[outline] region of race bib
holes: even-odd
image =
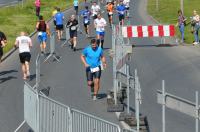
[[[109,15],[113,15],[113,13],[111,12],[109,12]]]
[[[120,14],[124,15],[124,11],[121,11]]]
[[[42,32],[38,32],[38,36],[41,36],[42,34]]]
[[[76,30],[76,26],[72,26],[71,29],[72,30]]]
[[[93,73],[100,71],[100,68],[98,67],[94,67],[96,68],[90,68],[92,74]]]
[[[84,22],[86,24],[88,24],[89,20],[87,19],[85,19]]]

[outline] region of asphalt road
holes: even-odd
[[[41,63],[41,72],[42,76],[41,79],[42,83],[41,84],[40,89],[50,87],[50,92],[49,97],[50,97],[73,108],[83,111],[120,125],[115,114],[113,113],[107,113],[106,98],[106,94],[108,90],[112,89],[112,62],[108,56],[108,51],[107,49],[111,47],[111,41],[110,37],[111,31],[110,27],[107,27],[106,43],[105,46],[106,47],[105,54],[107,58],[108,63],[108,67],[102,74],[102,82],[101,87],[100,94],[102,98],[94,102],[91,98],[87,86],[85,74],[85,70],[80,60],[81,51],[84,47],[88,45],[90,40],[86,38],[84,34],[78,34],[78,51],[74,52],[67,46],[62,48],[61,45],[65,40],[57,41],[56,46],[56,51],[57,55],[61,56],[61,63],[54,62],[53,63],[51,59],[48,63]],[[0,132],[10,132],[16,129],[19,124],[23,121],[23,83],[20,66],[18,55],[18,52],[15,52],[7,59],[0,65],[0,118]],[[28,82],[33,86],[35,82],[35,61],[36,57],[39,52],[39,47],[38,43],[36,39],[36,34],[32,38],[34,46],[31,52],[32,53],[31,72],[31,81]],[[73,10],[67,10],[65,16],[68,20],[69,15],[73,13]],[[26,132],[28,128],[24,128],[21,132]],[[94,30],[91,34],[94,35]],[[53,28],[53,25],[50,26]]]
[[[0,0],[0,6],[3,5],[9,5],[10,3],[14,3],[19,1],[17,0]]]
[[[137,45],[135,46],[131,64],[132,72],[137,68],[141,84],[143,102],[141,106],[141,114],[146,115],[149,123],[150,132],[159,132],[162,130],[161,105],[156,103],[156,90],[161,88],[161,81],[166,79],[166,91],[189,100],[194,101],[195,90],[199,90],[199,80],[200,76],[199,68],[200,64],[199,55],[200,57],[199,47],[187,46],[161,47],[156,47],[158,43],[159,39],[152,39],[146,38],[144,39],[132,39],[131,42]],[[81,49],[85,47],[89,41],[85,37],[84,35],[79,34],[78,44],[79,50],[75,53],[71,51],[68,47],[61,48],[59,41],[56,46],[56,51],[61,57],[61,63],[52,62],[46,63],[42,63],[42,87],[50,87],[50,97],[67,105],[91,114],[96,115],[110,121],[118,124],[116,116],[106,112],[106,102],[105,93],[112,88],[112,63],[107,54],[108,50],[104,50],[107,57],[108,67],[103,73],[102,83],[102,87],[100,92],[103,98],[95,102],[89,98],[85,77],[84,69],[80,61],[80,57]],[[12,132],[23,120],[23,81],[22,79],[20,65],[17,52],[16,52],[0,65],[0,125],[0,131],[5,132]],[[166,114],[166,132],[188,132],[195,131],[195,120],[188,116],[179,113],[169,109],[167,109]],[[145,4],[146,0],[134,0],[130,2],[132,7],[130,11],[133,16],[131,19],[131,24],[136,25],[156,24],[146,15]],[[33,85],[35,80],[34,79],[35,70],[34,69],[34,61],[39,49],[38,45],[36,42],[36,36],[33,37],[35,47],[32,50],[31,74],[33,79],[29,82]],[[111,47],[111,36],[109,35],[111,31],[108,26],[105,45],[106,49]],[[133,104],[134,100],[132,91],[131,96],[132,108],[134,109]],[[68,11],[66,16],[72,12]]]
[[[142,97],[143,101],[141,107],[141,114],[146,115],[148,119],[149,124],[150,132],[162,132],[162,115],[161,117],[162,109],[162,105],[155,103],[157,102],[156,95],[156,90],[162,90],[162,80],[166,80],[166,90],[167,92],[186,99],[191,101],[195,101],[195,91],[199,91],[200,71],[200,57],[199,46],[184,46],[162,47],[156,47],[159,43],[160,40],[158,38],[154,39],[145,38],[143,39],[132,39],[132,41],[136,46],[134,49],[132,59],[132,73],[136,67],[137,68],[140,79],[142,91]],[[195,119],[170,109],[166,109],[166,132],[190,132],[195,131]],[[131,14],[133,14],[133,18],[131,20],[131,24],[136,25],[141,25],[156,24],[146,13],[146,0],[135,0],[131,3],[135,5],[131,9]],[[134,99],[132,96],[132,107],[134,110]]]

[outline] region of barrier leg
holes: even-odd
[[[23,125],[24,125],[26,121],[24,120],[14,132],[18,132]]]

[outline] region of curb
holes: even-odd
[[[4,61],[15,52],[18,48],[14,48],[13,46],[13,48],[3,55],[1,61],[3,62]],[[29,36],[30,38],[34,36],[37,32],[37,30],[34,30]],[[66,12],[66,11],[71,9],[73,7],[69,6],[71,7],[67,8],[61,12]],[[53,17],[52,17],[47,20],[48,23],[53,20]]]

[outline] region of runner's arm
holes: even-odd
[[[15,41],[14,47],[17,48],[19,44],[19,42],[18,37]]]
[[[82,63],[83,63],[85,67],[89,67],[90,66],[86,63],[85,56],[82,54],[81,53],[81,58],[80,56]]]

